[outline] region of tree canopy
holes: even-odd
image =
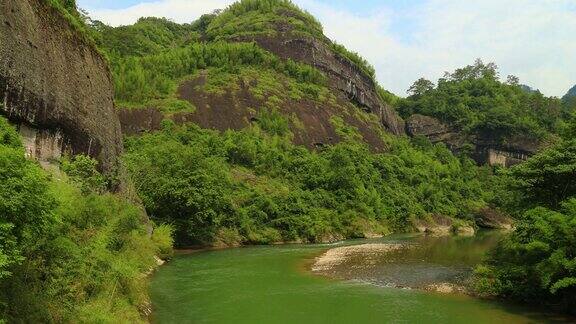
[[[545,139],[549,134],[557,131],[559,124],[567,116],[563,112],[560,100],[546,97],[537,91],[527,92],[520,86],[515,78],[509,78],[507,83],[500,82],[497,65],[490,63],[486,64],[478,59],[474,64],[458,69],[451,73],[446,73],[444,77],[439,79],[436,86],[430,81],[423,79],[417,80],[409,90],[410,97],[399,102],[398,109],[401,115],[406,118],[414,113],[435,117],[466,133],[493,139],[498,142],[503,143],[508,139],[518,135],[529,138],[541,140]]]

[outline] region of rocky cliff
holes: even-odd
[[[510,166],[520,163],[536,153],[542,145],[540,142],[521,137],[515,137],[508,140],[503,145],[488,135],[490,134],[476,135],[468,135],[464,132],[454,129],[437,119],[432,117],[418,114],[415,114],[406,120],[406,131],[408,135],[412,137],[423,136],[429,139],[433,143],[444,143],[450,150],[456,154],[463,152],[468,154],[479,164]]]
[[[121,128],[114,109],[114,98],[113,85],[107,63],[98,52],[57,10],[42,0],[1,0],[0,5],[0,86],[2,90],[3,107],[0,112],[19,127],[29,155],[45,161],[57,158],[64,153],[84,153],[99,160],[103,171],[112,172],[117,169],[118,158],[122,151]]]
[[[374,80],[347,58],[334,52],[329,46],[330,41],[326,39],[321,40],[303,36],[298,36],[290,32],[290,26],[277,26],[281,32],[273,37],[259,36],[246,36],[234,38],[238,41],[254,41],[262,47],[284,59],[291,59],[295,61],[305,63],[319,69],[328,76],[329,86],[339,94],[341,99],[353,102],[367,112],[376,114],[385,128],[390,132],[396,135],[405,135],[403,121],[393,109],[382,102],[379,98]]]

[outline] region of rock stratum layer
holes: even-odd
[[[113,85],[107,63],[93,46],[81,36],[59,12],[41,0],[1,0],[0,5],[0,87],[3,93],[2,99],[4,104],[0,111],[4,115],[12,122],[19,125],[29,155],[45,161],[59,157],[63,153],[86,154],[99,160],[103,172],[113,172],[117,168],[118,158],[122,151],[122,139],[120,125],[114,107],[114,96]]]
[[[521,137],[514,137],[507,141],[505,145],[500,144],[488,134],[478,135],[473,136],[451,128],[446,124],[433,117],[417,114],[415,114],[406,120],[406,131],[408,135],[413,137],[422,136],[426,137],[433,143],[444,143],[450,150],[456,154],[471,150],[470,155],[474,160],[480,164],[510,166],[521,163],[533,155],[541,148],[542,144],[536,141]]]

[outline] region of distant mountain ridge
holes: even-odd
[[[563,101],[567,101],[571,98],[572,98],[576,97],[576,85],[574,85],[562,98]]]

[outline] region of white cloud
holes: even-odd
[[[209,13],[216,9],[223,9],[235,1],[233,0],[157,0],[159,1],[141,3],[124,9],[96,9],[86,8],[93,19],[100,20],[113,26],[126,25],[135,23],[141,17],[147,17],[151,16],[160,17],[165,17],[179,23],[189,23],[200,17],[203,14]]]
[[[359,15],[340,9],[336,9],[318,0],[296,0],[294,1],[317,16],[324,25],[327,36],[362,54],[376,67],[378,78],[384,87],[400,95],[420,76],[435,80],[446,71],[471,63],[477,58],[495,62],[500,66],[502,76],[509,74],[517,75],[525,83],[541,90],[546,94],[560,96],[576,83],[576,42],[572,41],[576,35],[576,13],[571,0],[428,0],[406,12],[399,12],[383,7],[368,15]],[[132,23],[142,16],[164,16],[179,22],[190,22],[202,14],[229,5],[233,0],[160,0],[119,10],[90,10],[93,17],[115,25]],[[411,35],[406,35],[406,30],[398,31],[398,24],[410,24]]]

